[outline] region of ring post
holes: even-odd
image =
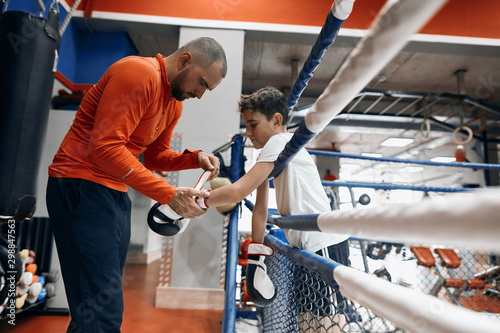
[[[238,253],[238,229],[239,209],[233,209],[230,215],[230,220],[228,226],[228,239],[226,271],[226,281],[225,285],[226,289],[224,314],[222,332],[225,333],[230,333],[235,332],[236,318],[236,277]],[[241,167],[239,157],[243,148],[243,137],[239,136],[234,141],[234,143],[231,148],[231,159],[230,178],[233,183],[239,178],[239,171]]]

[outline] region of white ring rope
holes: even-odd
[[[391,242],[427,244],[441,244],[473,247],[478,250],[485,250],[500,253],[500,191],[492,189],[450,194],[441,198],[426,198],[417,204],[407,204],[391,205],[367,209],[362,209],[346,211],[335,211],[318,214],[317,225],[320,231],[350,234],[356,237]]]
[[[392,205],[387,207],[323,213],[317,217],[317,227],[324,232],[344,233],[363,238],[372,238],[378,240],[432,244],[451,244],[473,246],[477,249],[500,251],[500,225],[499,221],[500,191],[487,190],[449,195],[442,199],[425,200],[418,204],[406,205]],[[304,120],[307,129],[314,134],[322,131],[330,121],[344,109],[353,99],[401,50],[410,36],[418,31],[427,21],[446,1],[442,0],[427,0],[415,1],[409,0],[393,1],[389,0],[367,35],[361,40],[325,90],[311,108]],[[417,291],[393,284],[349,267],[340,266],[333,270],[333,275],[343,295],[370,309],[382,317],[390,320],[400,327],[413,332],[438,333],[499,332],[500,322],[482,317],[477,313],[458,307]]]
[[[399,327],[410,332],[441,333],[468,333],[472,332],[491,333],[500,332],[500,320],[496,320],[473,311],[462,308],[416,290],[398,285],[377,277],[346,266],[339,266],[334,269],[333,274],[335,280],[338,284],[342,295],[368,308],[381,317],[386,318]]]
[[[401,50],[405,45],[410,36],[418,31],[447,0],[422,0],[416,1],[410,0],[402,1],[388,1],[366,35],[356,46],[323,93],[313,105],[304,120],[309,130],[314,133],[319,133],[338,114],[349,104],[352,100]]]

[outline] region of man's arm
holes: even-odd
[[[191,188],[177,187],[173,198],[168,204],[176,213],[186,218],[194,218],[206,212],[191,198],[196,197],[206,197],[210,194],[206,193],[208,192],[195,190]],[[219,174],[220,162],[218,158],[211,154],[206,153],[202,151],[197,152],[197,163],[201,169],[212,171],[210,179],[214,178]]]
[[[153,77],[157,74],[150,67],[144,66],[142,62],[127,58],[112,65],[103,78],[107,81],[101,95],[95,115],[93,128],[89,138],[88,151],[81,153],[86,153],[89,161],[102,171],[112,176],[151,198],[163,203],[169,202],[174,196],[175,188],[162,179],[158,178],[141,163],[126,147],[131,134],[135,131],[141,119],[146,113],[150,96],[147,87],[143,82],[148,82],[148,78]]]
[[[163,204],[170,203],[173,199],[179,208],[175,211],[182,216],[190,218],[205,213],[191,197],[206,195],[202,192],[189,188],[176,188],[168,183],[163,179],[156,176],[137,159],[126,147],[130,137],[137,127],[147,110],[150,97],[148,88],[143,84],[149,82],[148,77],[153,77],[157,74],[148,67],[144,67],[141,62],[126,59],[114,65],[107,73],[107,84],[100,98],[87,153],[88,159],[104,172],[118,179],[147,196]],[[172,162],[180,169],[199,168],[198,151],[184,153],[174,152],[181,157]],[[164,136],[168,136],[172,131],[178,119],[173,119]],[[171,140],[166,140],[164,144],[168,147]],[[180,114],[172,117],[179,117]]]
[[[177,171],[197,168],[199,167],[197,157],[199,150],[195,150],[185,149],[184,151],[180,152],[171,149],[171,142],[175,127],[180,116],[180,112],[171,116],[176,118],[172,120],[156,140],[149,145],[143,154],[144,160],[144,164],[149,170],[156,171]],[[175,113],[175,107],[170,111]]]

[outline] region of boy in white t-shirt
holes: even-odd
[[[274,162],[293,134],[287,132],[288,106],[285,96],[274,87],[264,87],[250,95],[243,95],[238,105],[246,127],[246,134],[256,149],[261,149],[255,165],[240,179],[233,184],[213,190],[205,201],[208,206],[218,206],[241,201],[257,188],[257,195],[252,217],[252,242],[249,247],[249,264],[247,271],[247,288],[250,284],[249,294],[258,305],[269,305],[274,298],[274,289],[261,284],[262,290],[253,290],[259,287],[260,281],[248,281],[253,279],[253,269],[257,269],[255,280],[260,279],[259,266],[265,273],[264,256],[272,255],[273,249],[263,244],[268,214],[269,176],[274,167]],[[321,179],[314,161],[305,149],[301,149],[280,174],[274,178],[277,207],[281,216],[319,213],[331,210],[328,198],[321,183]],[[291,245],[332,259],[344,265],[349,265],[348,235],[306,231],[285,230],[287,239]]]

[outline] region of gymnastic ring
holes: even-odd
[[[430,123],[429,119],[424,119],[422,123],[421,122],[420,131],[421,135],[425,138],[428,138],[430,133]],[[425,136],[424,133],[424,124],[425,126]]]
[[[471,129],[469,127],[465,126],[463,126],[456,128],[453,132],[453,140],[454,144],[460,145],[464,145],[471,141],[473,137],[473,133]],[[462,141],[461,141],[457,139],[457,135],[459,132],[459,131],[463,129],[468,133],[468,138]]]

